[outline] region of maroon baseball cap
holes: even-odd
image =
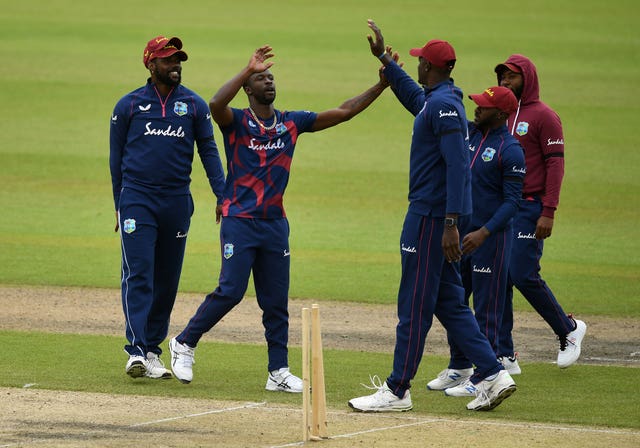
[[[143,58],[143,63],[146,68],[149,62],[156,58],[164,58],[172,56],[174,54],[178,54],[181,61],[186,61],[188,57],[187,53],[182,50],[182,41],[177,37],[167,38],[163,36],[157,36],[149,41],[144,49]]]
[[[443,68],[451,68],[455,65],[456,57],[454,49],[447,41],[446,41],[436,39],[428,41],[422,48],[414,48],[409,51],[410,55],[416,57],[422,57],[434,65]]]
[[[505,62],[506,63],[499,64],[495,67],[494,71],[498,74],[502,74],[505,70],[509,70],[513,72],[518,74],[522,73],[522,72],[521,68],[514,64]]]
[[[483,93],[469,95],[469,98],[473,100],[479,107],[496,108],[508,114],[516,111],[518,106],[518,101],[513,93],[509,88],[497,86],[487,88]]]

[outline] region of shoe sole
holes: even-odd
[[[489,411],[495,408],[499,405],[506,399],[512,395],[516,390],[517,388],[515,384],[513,384],[499,392],[494,401],[486,405],[473,409],[471,410],[478,411]]]
[[[457,386],[461,384],[466,381],[468,377],[463,380],[463,381],[452,383],[448,385],[440,387],[436,387],[427,385],[427,390],[436,391],[443,391],[449,388],[452,388]]]
[[[126,371],[127,375],[128,375],[133,378],[137,378],[145,376],[147,370],[143,363],[141,362],[134,362]]]
[[[165,380],[174,378],[173,377],[173,375],[171,372],[168,371],[159,376],[156,377],[145,374],[146,377],[153,379],[161,379]]]
[[[448,394],[445,389],[444,394],[445,396],[452,397],[463,397],[467,398],[472,397],[476,397],[476,394],[472,393],[466,394]]]
[[[289,388],[281,387],[276,384],[277,385],[270,385],[271,381],[265,386],[265,390],[273,392],[277,392],[298,393],[302,393],[302,389],[300,390],[294,390]]]
[[[355,411],[365,413],[388,412],[404,412],[409,411],[413,409],[413,408],[412,404],[410,407],[404,408],[394,408],[390,407],[388,408],[364,409],[360,409],[353,406],[351,402],[348,403],[348,404],[350,408],[351,408]]]

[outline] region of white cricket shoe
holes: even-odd
[[[427,384],[427,389],[432,390],[444,390],[448,388],[454,387],[465,382],[473,373],[472,367],[467,369],[445,369],[440,372],[437,377]]]
[[[147,360],[146,365],[147,369],[145,375],[147,377],[154,379],[172,379],[172,374],[169,370],[165,368],[164,364],[157,354],[152,352],[148,352],[146,360]]]
[[[301,379],[290,372],[289,367],[285,367],[269,372],[266,384],[265,389],[269,391],[280,391],[292,393],[301,393],[303,389],[303,383]]]
[[[521,369],[518,363],[518,354],[516,351],[512,357],[502,356],[498,357],[498,361],[502,364],[505,370],[507,370],[510,375],[517,375],[521,374]]]
[[[581,344],[586,332],[587,326],[582,320],[574,320],[576,324],[576,328],[571,332],[567,334],[565,338],[559,338],[560,342],[560,347],[557,359],[557,364],[559,368],[567,368],[578,360],[581,352]]]
[[[506,370],[502,370],[497,373],[485,379],[476,385],[477,391],[477,397],[466,405],[468,410],[483,411],[487,411],[495,408],[516,391],[516,384],[512,378]]]
[[[130,355],[127,363],[125,368],[125,372],[132,378],[138,378],[146,375],[147,369],[147,363],[146,359],[142,356],[136,355]]]
[[[477,394],[477,387],[468,378],[466,381],[458,385],[444,390],[444,394],[448,396],[461,397],[475,397]]]
[[[192,366],[195,362],[194,357],[194,353],[195,349],[185,344],[178,342],[176,338],[172,338],[169,343],[169,347],[171,355],[171,369],[178,380],[186,384],[190,383],[193,378]]]
[[[380,378],[376,376],[370,378],[373,386],[362,385],[369,389],[378,389],[374,394],[351,399],[348,404],[353,410],[364,412],[399,412],[408,411],[413,408],[410,392],[408,389],[402,398],[398,397],[391,391],[386,382],[380,384]]]

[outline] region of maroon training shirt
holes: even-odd
[[[542,215],[552,218],[559,202],[560,191],[564,172],[564,141],[561,121],[557,113],[539,99],[539,84],[535,65],[525,56],[514,54],[504,62],[520,67],[523,75],[523,88],[518,110],[510,115],[508,122],[508,127],[510,131],[519,141],[525,152],[526,172],[523,190],[523,196],[539,195],[542,199],[543,205]]]

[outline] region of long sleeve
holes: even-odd
[[[384,68],[384,73],[391,86],[393,92],[404,107],[415,117],[424,106],[425,98],[425,93],[423,88],[418,84],[398,65],[393,61]]]
[[[122,159],[125,146],[127,140],[127,136],[129,125],[128,114],[119,102],[115,108],[111,118],[110,135],[110,155],[109,160],[115,210],[119,210],[119,203],[120,193],[122,186]]]
[[[196,142],[200,158],[208,178],[213,192],[217,198],[217,204],[220,205],[223,200],[225,185],[225,178],[222,164],[217,146],[213,137],[196,140]]]
[[[540,142],[543,153],[545,176],[544,194],[542,198],[543,206],[542,216],[553,217],[559,203],[560,192],[564,174],[564,140],[562,127],[560,119],[555,112],[550,110],[544,117],[544,124],[541,128],[540,137]]]
[[[441,136],[440,141],[441,154],[445,161],[446,165],[446,213],[462,214],[464,210],[465,187],[467,178],[465,176],[469,169],[467,149],[462,132],[450,132]]]

